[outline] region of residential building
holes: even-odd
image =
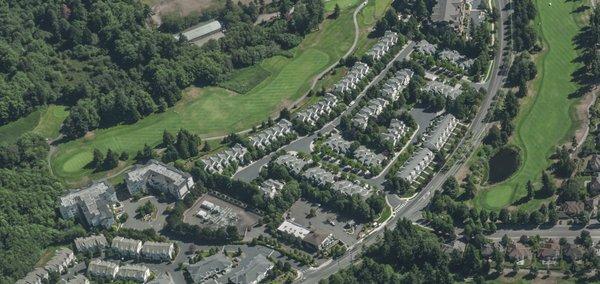
[[[181,35],[185,37],[186,40],[191,41],[196,41],[222,31],[223,28],[220,22],[215,20],[216,21],[210,21],[199,25],[193,28],[188,30],[181,33]],[[173,36],[177,39],[179,39],[180,35],[178,34]]]
[[[100,183],[95,183],[88,187],[73,191],[60,198],[59,203],[59,210],[63,218],[67,219],[79,216],[86,221],[87,224],[92,227],[100,226],[108,228],[115,223],[114,216],[111,206],[117,202],[117,198],[113,187],[105,181]]]
[[[415,48],[418,52],[429,55],[433,55],[433,54],[437,53],[437,45],[429,43],[429,42],[423,39],[415,46]]]
[[[95,277],[107,279],[115,279],[116,275],[119,270],[119,266],[113,262],[105,261],[98,259],[94,259],[89,262],[87,270],[89,274]]]
[[[504,252],[504,250],[503,246],[498,243],[494,242],[492,243],[488,243],[484,244],[481,250],[481,253],[484,259],[488,260],[493,258],[494,249],[498,250],[500,252]]]
[[[67,269],[75,260],[75,256],[72,250],[65,248],[61,248],[55,251],[55,255],[48,261],[44,267],[44,269],[51,273],[54,272],[60,274],[64,273]]]
[[[287,154],[284,155],[280,156],[275,160],[276,165],[277,164],[282,165],[289,169],[292,173],[297,175],[301,173],[305,165],[309,164],[310,163],[306,161],[295,156]]]
[[[309,125],[315,125],[316,123],[321,117],[329,115],[338,102],[338,98],[334,95],[330,93],[326,93],[324,97],[315,104],[308,107],[304,110],[296,114],[295,119],[305,123]]]
[[[173,243],[161,242],[145,241],[141,249],[141,255],[146,259],[157,261],[170,261],[174,256],[174,252],[175,252]]]
[[[191,175],[178,169],[155,160],[150,160],[147,164],[142,166],[138,165],[126,174],[125,179],[129,193],[133,195],[140,192],[146,192],[149,188],[170,194],[175,198],[179,200],[183,199],[188,192],[192,189],[194,182]]]
[[[366,128],[369,118],[378,116],[389,103],[387,100],[380,98],[375,98],[368,101],[367,105],[361,108],[352,120],[353,124],[358,127],[364,130]]]
[[[142,246],[142,242],[138,240],[125,238],[118,236],[113,238],[112,242],[111,247],[115,252],[124,257],[130,257],[134,258],[139,256]]]
[[[560,209],[561,213],[567,215],[563,217],[573,217],[584,212],[585,210],[585,206],[584,202],[580,201],[566,201],[561,205]]]
[[[355,150],[353,154],[356,159],[364,165],[368,167],[381,166],[381,164],[385,161],[386,157],[380,154],[377,154],[372,151],[364,146],[361,145]]]
[[[285,119],[282,119],[273,126],[258,132],[256,134],[249,136],[250,144],[254,147],[258,148],[263,149],[271,145],[273,142],[278,140],[279,138],[291,133],[294,132],[293,128],[293,124],[289,121]]]
[[[307,179],[320,186],[324,186],[328,184],[332,184],[335,180],[335,176],[331,173],[327,171],[320,167],[316,166],[308,169],[303,173],[303,177]]]
[[[366,54],[371,57],[375,60],[380,60],[390,49],[393,46],[397,43],[398,37],[397,33],[390,31],[386,31],[383,37],[379,39],[379,40]]]
[[[433,8],[433,12],[430,19],[434,22],[446,22],[448,23],[457,30],[461,32],[463,31],[465,20],[468,15],[467,12],[467,6],[465,0],[439,0]]]
[[[145,283],[151,275],[150,269],[148,267],[141,265],[124,265],[119,268],[116,277],[120,279],[131,280],[140,282]]]
[[[600,172],[600,155],[596,154],[594,154],[591,158],[588,163],[588,169],[593,172]]]
[[[216,279],[222,276],[227,273],[232,269],[233,264],[223,253],[218,253],[211,256],[207,257],[200,261],[194,264],[187,266],[186,270],[190,277],[193,283],[204,283],[212,279]]]
[[[507,255],[509,259],[515,261],[519,265],[524,265],[526,259],[532,259],[532,254],[529,248],[520,243],[512,243],[507,246]]]
[[[42,268],[37,267],[39,268],[36,268],[30,272],[23,278],[17,281],[16,284],[39,284],[46,283],[47,280],[48,282],[49,276],[49,272]]]
[[[105,249],[109,245],[104,235],[100,234],[101,235],[92,235],[94,236],[76,238],[74,241],[75,246],[78,252],[99,252]]]
[[[298,224],[290,222],[291,221],[284,220],[279,226],[277,229],[278,231],[295,237],[300,239],[304,239],[310,232],[311,231]]]
[[[423,148],[417,152],[405,163],[400,171],[398,171],[396,175],[400,178],[410,183],[414,182],[419,175],[425,170],[434,159],[434,155],[432,151],[427,148]]]
[[[593,196],[600,194],[600,176],[596,175],[595,174],[592,178],[592,180],[588,183],[588,187],[589,193]]]
[[[428,148],[433,151],[440,151],[451,136],[454,130],[458,124],[458,120],[454,116],[450,114],[446,114],[436,123],[432,129],[425,138],[424,146]]]
[[[384,140],[387,141],[391,142],[393,146],[397,146],[396,145],[402,138],[406,133],[408,131],[408,127],[404,124],[404,122],[397,119],[392,119],[386,133],[382,133],[381,135]]]
[[[423,86],[422,91],[426,92],[430,92],[441,95],[445,96],[446,98],[455,99],[459,96],[462,92],[460,85],[454,86],[450,86],[442,82],[436,81],[428,81],[424,87]]]
[[[558,260],[560,257],[560,246],[558,242],[553,239],[550,239],[541,247],[538,253],[538,256],[542,263],[542,264],[547,265],[551,265],[556,264]]]
[[[364,196],[368,195],[369,191],[366,187],[362,186],[350,181],[346,180],[343,180],[333,183],[332,188],[335,191],[340,192],[347,195],[352,195],[357,194],[363,196]]]
[[[83,275],[79,274],[72,277],[64,278],[59,281],[60,284],[88,284],[91,282]]]
[[[235,272],[228,278],[228,283],[251,284],[257,284],[263,280],[267,275],[270,270],[274,267],[273,263],[268,260],[263,254],[259,254],[253,257],[246,257],[241,260],[239,265]]]
[[[161,272],[153,279],[146,283],[151,284],[175,284],[175,283],[170,273],[168,272]]]
[[[472,65],[474,61],[471,59],[469,59],[459,53],[455,50],[450,50],[446,49],[446,50],[441,51],[438,55],[440,59],[448,61],[458,66],[464,70],[468,70]]]
[[[401,84],[403,86],[407,86],[414,75],[414,71],[413,71],[410,69],[405,68],[396,72],[394,78],[398,80]]]
[[[270,199],[274,198],[278,191],[282,190],[285,185],[285,184],[276,180],[270,179],[266,179],[259,187],[259,189],[263,192],[264,196],[268,197]]]
[[[204,164],[204,170],[213,173],[221,173],[225,168],[234,163],[239,164],[245,162],[245,156],[248,152],[248,150],[240,144],[236,143],[233,147],[211,155],[206,156],[201,160]]]
[[[341,154],[345,154],[349,152],[352,145],[352,142],[345,140],[341,135],[337,133],[334,133],[323,143],[327,146],[336,152]]]
[[[570,243],[568,243],[563,246],[563,254],[564,258],[570,260],[574,262],[578,261],[582,259],[586,251],[584,248],[578,245]]]
[[[356,83],[363,79],[369,71],[370,67],[366,64],[361,62],[356,62],[353,66],[348,72],[334,87],[334,91],[343,93],[351,90],[356,88]]]

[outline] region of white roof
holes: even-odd
[[[189,30],[182,33],[182,35],[186,37],[186,39],[191,41],[192,40],[199,38],[222,29],[222,26],[219,21],[212,21],[210,22],[209,22]],[[179,39],[179,35],[175,35],[175,38]]]
[[[286,220],[282,222],[278,228],[278,231],[281,231],[294,236],[298,238],[302,239],[311,232],[309,230],[297,224],[290,222]]]

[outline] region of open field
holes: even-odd
[[[219,83],[219,86],[233,91],[238,93],[243,94],[247,93],[259,84],[264,80],[268,78],[271,73],[261,66],[264,64],[267,64],[268,60],[265,60],[263,63],[234,71],[230,79],[223,82]],[[270,59],[274,61],[281,60],[285,60],[282,58],[275,57]]]
[[[3,126],[0,126],[0,142],[10,143],[16,141],[19,136],[27,132],[33,131],[48,139],[52,139],[58,137],[60,126],[68,114],[65,107],[63,106],[50,105],[50,106],[36,110],[27,116]]]
[[[522,161],[520,168],[512,177],[505,181],[488,189],[483,190],[476,196],[475,204],[483,208],[497,210],[526,195],[526,183],[530,180],[537,182],[541,176],[541,172],[550,165],[549,157],[560,143],[569,138],[576,125],[574,118],[574,108],[579,99],[569,99],[569,95],[578,88],[571,80],[571,74],[577,69],[577,64],[573,62],[577,55],[572,40],[579,30],[574,18],[578,15],[570,14],[582,3],[565,1],[553,2],[551,7],[546,0],[536,0],[539,16],[535,21],[544,39],[544,52],[537,59],[538,75],[532,84],[532,91],[536,94],[525,99],[516,120],[515,136],[511,142],[521,149]],[[542,200],[534,200],[525,205],[527,209],[533,209],[538,207]]]
[[[312,78],[341,57],[352,44],[354,32],[347,27],[352,26],[352,9],[345,9],[336,20],[326,20],[320,30],[309,34],[297,48],[292,58],[277,56],[263,61],[260,67],[272,74],[243,95],[219,87],[197,88],[189,88],[181,101],[164,113],[151,115],[131,125],[121,125],[96,131],[92,135],[60,145],[51,162],[55,175],[70,181],[77,181],[92,172],[83,168],[92,158],[92,149],[97,148],[104,152],[109,148],[119,152],[126,151],[133,155],[146,144],[157,146],[165,129],[174,132],[181,128],[187,129],[204,137],[217,136],[249,128],[263,121],[271,115],[275,115],[284,107],[289,107],[309,90]]]

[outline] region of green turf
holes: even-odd
[[[357,18],[358,23],[361,30],[361,34],[355,51],[355,55],[360,56],[364,55],[373,45],[377,43],[378,39],[376,38],[369,38],[368,35],[378,19],[382,18],[385,13],[390,6],[393,1],[391,0],[382,0],[378,1],[369,1],[365,7],[358,13]]]
[[[338,4],[340,8],[340,9],[344,9],[356,6],[358,4],[362,1],[360,0],[329,0],[325,1],[325,9],[328,13],[334,10],[336,4]]]
[[[41,110],[38,110],[33,112],[27,116],[15,121],[9,123],[0,127],[0,141],[7,143],[11,143],[16,141],[18,137],[27,132],[33,130],[38,123],[40,118]]]
[[[61,125],[68,115],[68,111],[67,111],[65,106],[49,105],[43,112],[36,127],[32,130],[35,132],[46,138],[51,139],[58,137],[60,128]]]
[[[33,131],[48,139],[52,139],[58,136],[60,126],[68,114],[64,106],[49,105],[50,106],[39,109],[33,112],[27,116],[18,120],[2,126],[0,126],[0,141],[8,143],[15,142],[19,136],[27,132]]]
[[[237,70],[233,73],[229,79],[219,84],[222,87],[236,92],[242,94],[248,93],[250,91],[264,80],[269,77],[271,73],[264,68],[260,64],[249,67]]]
[[[578,33],[579,29],[571,13],[580,3],[576,2],[552,1],[552,6],[548,5],[549,0],[537,0],[539,15],[535,22],[541,32],[544,39],[545,51],[536,61],[538,68],[538,75],[533,84],[535,95],[524,100],[519,114],[516,120],[515,136],[512,142],[522,150],[522,164],[518,171],[508,180],[492,187],[481,191],[476,198],[475,204],[486,209],[499,209],[526,195],[525,185],[529,180],[538,181],[542,171],[550,165],[549,157],[553,152],[556,146],[569,137],[575,126],[573,115],[574,105],[579,100],[567,98],[577,87],[571,80],[571,75],[578,66],[573,61],[577,55],[571,40]],[[525,205],[527,209],[536,208],[542,200],[535,200]]]
[[[132,125],[121,125],[96,131],[93,135],[60,145],[51,162],[55,175],[70,181],[77,181],[92,172],[83,168],[91,159],[91,153],[95,147],[105,152],[109,148],[118,151],[126,151],[133,154],[147,143],[151,145],[158,145],[164,128],[174,132],[182,127],[204,137],[221,135],[249,128],[265,120],[269,114],[276,114],[283,106],[289,106],[309,90],[312,78],[331,64],[335,63],[347,50],[351,45],[354,37],[353,29],[347,28],[352,26],[352,9],[345,9],[338,19],[325,21],[319,31],[309,34],[295,51],[294,58],[278,56],[263,61],[260,67],[272,74],[245,94],[241,95],[219,87],[197,88],[190,88],[180,102],[164,113],[151,115]]]

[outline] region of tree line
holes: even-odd
[[[64,193],[65,189],[61,183],[49,174],[47,169],[46,158],[49,150],[49,146],[44,139],[36,134],[23,134],[14,144],[0,144],[0,240],[0,283],[13,283],[31,270],[46,248],[51,245],[71,242],[75,237],[79,237],[85,234],[84,228],[69,221],[57,218],[56,209],[58,197]]]
[[[147,28],[145,22],[151,12],[148,6],[135,1],[91,1],[73,0],[63,1],[54,0],[41,3],[26,2],[0,3],[0,14],[5,15],[5,23],[0,28],[0,126],[31,113],[36,107],[50,103],[59,103],[71,106],[70,113],[64,122],[61,131],[67,138],[77,138],[94,129],[122,123],[132,123],[152,113],[166,110],[180,99],[182,90],[192,84],[201,85],[212,85],[224,79],[233,68],[248,66],[279,51],[295,47],[301,40],[302,36],[314,29],[323,18],[323,4],[316,0],[302,0],[296,3],[296,11],[291,21],[279,20],[263,26],[252,26],[254,11],[228,1],[218,17],[228,26],[228,36],[218,41],[212,42],[201,48],[154,29]]]

